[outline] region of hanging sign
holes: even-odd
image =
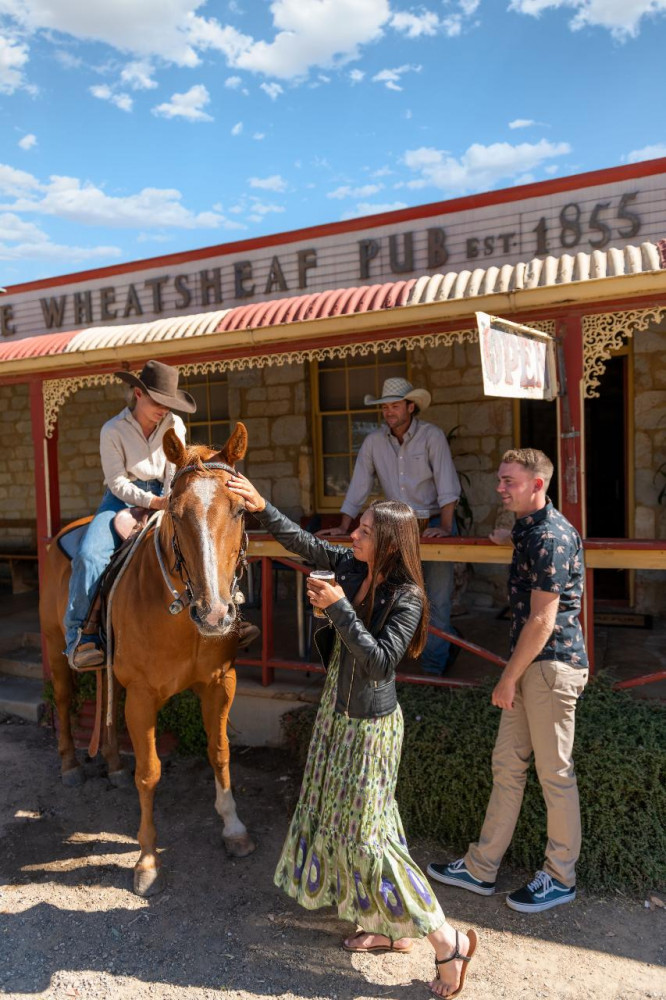
[[[515,398],[552,400],[557,393],[555,358],[555,344],[553,338],[544,332],[476,311],[485,395]]]

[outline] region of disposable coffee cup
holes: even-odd
[[[314,570],[310,573],[310,577],[315,579],[326,580],[333,582],[335,581],[335,575],[333,571],[329,570]],[[319,618],[326,618],[325,614],[323,610],[313,605],[313,616]]]

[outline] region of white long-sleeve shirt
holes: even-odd
[[[135,486],[133,480],[158,480],[165,484],[165,493],[175,472],[175,466],[167,461],[162,445],[164,434],[172,427],[182,442],[186,444],[186,432],[183,420],[177,415],[171,412],[166,415],[150,436],[146,438],[141,427],[128,407],[103,425],[100,435],[100,452],[105,484],[115,496],[132,506],[149,507],[153,494]]]
[[[386,425],[367,435],[360,448],[349,487],[340,511],[354,519],[359,512],[373,489],[373,478],[376,473],[385,499],[402,501],[411,507],[419,518],[438,514],[443,506],[458,500],[460,493],[460,483],[455,469],[446,435],[439,427],[413,418],[401,444]]]

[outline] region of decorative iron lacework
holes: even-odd
[[[442,346],[451,346],[455,343],[473,343],[478,341],[478,331],[475,327],[460,330],[437,332],[418,335],[407,334],[385,340],[351,344],[327,346],[279,353],[186,363],[176,366],[183,377],[287,364],[300,364],[314,360],[328,360],[353,356],[363,356],[384,351]],[[44,380],[43,387],[46,437],[52,437],[60,408],[71,394],[80,389],[111,384],[116,380],[112,373],[102,375],[84,375],[62,379]],[[550,320],[532,323],[534,327],[555,335],[555,322]]]
[[[45,431],[47,439],[52,437],[58,417],[59,410],[69,396],[79,389],[105,385],[117,381],[112,373],[94,375],[85,375],[62,379],[44,380],[42,384],[44,411]]]
[[[617,350],[637,332],[647,330],[650,325],[661,322],[666,316],[666,306],[655,306],[648,309],[636,309],[619,312],[597,314],[584,316],[582,322],[583,337],[584,385],[584,398],[599,398],[599,390],[600,380],[606,368],[605,362],[611,357],[613,351]]]

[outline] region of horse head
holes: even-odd
[[[167,459],[176,466],[167,515],[163,522],[163,530],[170,533],[177,567],[190,593],[190,616],[203,636],[220,636],[228,634],[236,625],[237,610],[234,596],[242,553],[244,536],[244,504],[225,486],[235,462],[243,458],[247,449],[247,429],[238,422],[226,445],[219,451],[203,446],[185,447],[172,429],[166,432],[163,444]]]

